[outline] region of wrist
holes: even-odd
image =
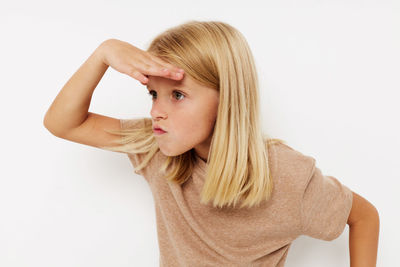
[[[110,39],[104,41],[95,49],[94,53],[93,53],[95,57],[105,65],[109,66],[109,64],[106,60],[105,54],[105,50],[108,42]]]

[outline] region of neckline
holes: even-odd
[[[206,162],[195,153],[195,155],[197,163],[196,165],[198,166],[199,170],[203,171],[204,173],[205,171],[206,170],[208,166],[208,162]]]

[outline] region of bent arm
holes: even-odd
[[[103,62],[102,55],[100,51],[101,44],[80,67],[67,82],[58,94],[49,108],[46,113],[43,122],[44,126],[53,134],[60,137],[71,130],[78,127],[87,119],[89,107],[94,90],[108,68],[108,65]]]

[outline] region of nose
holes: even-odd
[[[159,101],[155,100],[157,101],[153,101],[152,107],[150,113],[151,117],[154,119],[158,119],[163,118],[163,119],[167,118],[167,112],[165,107],[162,103],[162,102],[158,100]]]

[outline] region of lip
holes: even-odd
[[[156,135],[160,135],[166,133],[166,131],[158,125],[154,124],[153,127],[153,133]]]
[[[159,128],[155,128],[154,130],[153,128],[153,133],[156,135],[160,135],[165,133],[167,132]]]
[[[165,132],[166,132],[163,128],[156,124],[153,124],[153,130],[158,130],[156,129],[161,130]]]

